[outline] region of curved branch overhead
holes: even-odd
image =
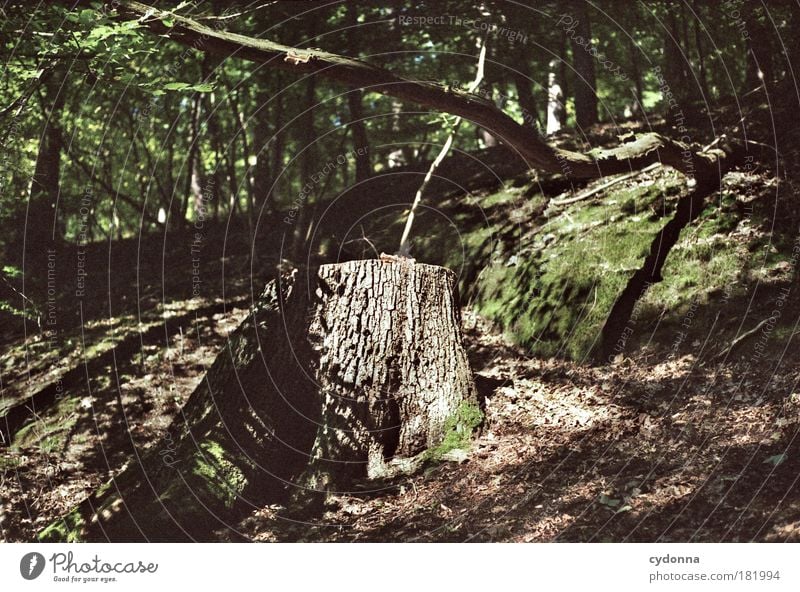
[[[249,60],[270,67],[303,74],[316,74],[351,87],[361,88],[462,117],[487,130],[520,155],[530,168],[577,178],[594,178],[642,169],[654,163],[668,165],[687,175],[697,177],[720,176],[738,160],[729,158],[735,153],[743,153],[742,146],[731,142],[708,151],[655,133],[641,134],[632,141],[611,149],[597,149],[587,153],[574,152],[551,146],[531,128],[517,122],[489,101],[479,96],[431,82],[408,79],[361,60],[316,49],[299,49],[267,40],[215,29],[190,18],[134,1],[113,0],[104,3],[114,9],[119,19],[137,18],[150,31],[202,51]],[[48,0],[53,3],[71,6],[92,7],[91,1]],[[171,25],[164,24],[167,18]]]

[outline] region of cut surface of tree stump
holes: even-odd
[[[353,479],[385,477],[390,459],[416,456],[441,442],[448,422],[463,405],[476,405],[475,387],[463,345],[453,271],[400,259],[396,261],[364,260],[293,271],[269,283],[249,315],[235,331],[160,443],[131,459],[126,468],[67,515],[40,532],[40,540],[159,541],[208,540],[221,531],[236,540],[234,525],[243,515],[269,504],[280,504],[304,491],[314,503],[334,488],[347,488]]]

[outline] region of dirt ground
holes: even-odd
[[[467,451],[453,460],[428,465],[417,474],[388,482],[359,483],[350,494],[331,498],[326,515],[308,524],[284,519],[278,507],[262,508],[232,527],[237,540],[268,541],[504,541],[515,542],[592,541],[800,541],[800,386],[800,360],[794,349],[742,374],[743,362],[703,363],[690,356],[649,362],[654,356],[621,360],[613,366],[594,368],[563,361],[527,358],[477,315],[466,313],[465,330],[472,363],[484,386],[486,423]],[[194,387],[225,338],[245,312],[242,308],[212,315],[171,334],[169,347],[144,344],[152,352],[147,373],[135,374],[131,361],[120,359],[106,369],[119,378],[92,393],[83,407],[84,417],[71,422],[71,437],[60,447],[43,447],[41,436],[26,448],[0,448],[3,538],[7,541],[31,541],[39,529],[71,508],[134,457],[133,453],[153,444]],[[231,532],[219,535],[219,540],[231,540]]]

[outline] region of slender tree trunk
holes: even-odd
[[[313,182],[312,177],[315,173],[315,167],[318,161],[317,157],[316,134],[314,124],[314,108],[316,104],[316,77],[312,76],[307,81],[305,87],[305,94],[303,104],[303,113],[298,122],[298,135],[299,149],[303,151],[300,158],[300,187]],[[312,192],[308,196],[305,203],[300,204],[292,240],[291,250],[292,258],[299,261],[304,259],[304,245],[308,230],[308,226],[312,221],[310,214]]]
[[[274,177],[272,190],[273,194],[280,194],[281,184],[285,182],[285,175],[283,174],[284,164],[284,152],[286,137],[285,129],[283,131],[284,121],[285,97],[285,92],[279,92],[275,100],[274,116],[275,126],[275,132],[272,139],[271,156],[271,164]],[[283,89],[283,76],[282,72],[277,72],[276,81],[276,88]]]
[[[43,113],[43,125],[33,175],[31,179],[26,217],[13,231],[18,233],[17,242],[20,246],[15,252],[21,254],[21,244],[25,245],[23,258],[34,259],[36,266],[40,263],[38,259],[45,256],[49,249],[54,249],[63,239],[64,220],[59,220],[57,205],[59,205],[62,143],[62,137],[60,123],[66,96],[66,69],[61,66],[55,66],[47,75],[41,98],[41,105]]]
[[[192,109],[190,117],[190,125],[189,148],[186,167],[187,171],[186,183],[178,226],[182,227],[187,223],[189,204],[191,200],[196,213],[197,206],[202,204],[202,174],[200,162],[201,157],[200,150],[200,137],[199,133],[202,98],[201,93],[196,93],[192,101]]]
[[[273,172],[270,161],[270,122],[274,116],[274,110],[270,102],[271,94],[264,89],[258,94],[259,108],[256,115],[256,122],[253,129],[253,149],[256,159],[253,172],[253,189],[257,216],[261,217],[267,208],[267,204],[273,179]],[[269,88],[268,82],[274,78],[274,73],[268,80],[263,80],[264,88]]]
[[[702,27],[703,19],[701,15],[701,10],[697,0],[693,0],[693,9],[696,16],[692,19],[694,28],[696,49],[698,56],[699,74],[702,92],[705,102],[711,102],[711,97],[706,68],[705,50],[703,42],[703,36]]]
[[[643,85],[641,61],[641,50],[636,42],[641,28],[641,23],[638,6],[632,6],[628,22],[628,34],[626,42],[628,50],[630,64],[631,68],[632,84],[631,90],[633,102],[631,109],[632,116],[636,118],[640,118],[644,116],[643,95]]]
[[[361,182],[369,178],[372,174],[372,168],[368,135],[364,121],[363,102],[363,91],[359,89],[352,89],[347,95],[350,118],[349,127],[352,132],[355,153],[356,183]],[[356,28],[357,23],[357,16],[356,9],[351,3],[347,8],[347,24],[352,27],[348,32],[348,44],[350,52],[356,56],[360,52]]]
[[[234,218],[239,209],[239,189],[236,170],[236,138],[235,136],[230,140],[225,160],[226,162],[229,192],[228,206],[229,204],[229,217]]]
[[[519,55],[519,61],[513,76],[514,84],[522,114],[524,126],[538,130],[542,130],[541,122],[534,94],[532,89],[533,83],[530,65],[523,55]]]
[[[678,30],[676,17],[672,8],[668,8],[668,13],[666,17],[666,25],[664,28],[664,62],[663,67],[664,77],[669,89],[680,103],[682,103],[685,95],[684,83],[682,73],[681,62],[683,59],[678,42]]]
[[[365,125],[363,119],[363,92],[359,89],[349,91],[347,95],[350,114],[350,123],[348,124],[351,128],[355,154],[356,182],[360,182],[365,180],[372,176],[372,168],[370,154],[369,142]]]
[[[208,114],[208,124],[207,124],[211,147],[214,153],[214,163],[212,175],[213,183],[211,194],[213,212],[211,217],[216,225],[219,219],[222,191],[222,182],[223,178],[222,167],[222,143],[218,114],[215,109],[216,95],[212,92],[207,95],[207,105],[206,110]]]
[[[560,127],[567,126],[568,114],[566,107],[568,99],[570,96],[570,89],[569,82],[570,74],[568,58],[568,42],[566,34],[562,33],[559,37],[560,44],[558,53],[559,57],[558,64],[558,71],[556,72],[551,62],[551,69],[556,75],[556,81],[560,88],[562,106],[559,112]]]
[[[760,16],[763,12],[762,2],[755,0],[746,0],[742,6],[741,13],[745,23],[748,35],[746,41],[748,52],[746,67],[747,71],[747,91],[751,90],[762,84],[769,90],[774,80],[773,55],[773,39],[766,27],[762,24]]]
[[[591,25],[585,0],[577,0],[573,3],[577,19],[575,31],[575,35],[572,40],[573,64],[576,72],[574,93],[575,97],[576,123],[581,129],[596,124],[598,119],[597,108],[597,101],[594,57],[589,51],[591,47]]]

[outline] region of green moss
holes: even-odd
[[[511,188],[509,189],[502,189],[479,200],[479,205],[483,208],[488,208],[499,205],[511,205],[520,200],[520,191],[516,189]]]
[[[691,305],[706,304],[708,294],[717,294],[727,291],[736,286],[743,271],[755,264],[755,258],[745,242],[734,240],[728,235],[740,224],[742,216],[734,210],[709,205],[697,221],[682,231],[679,240],[670,253],[662,271],[663,281],[651,287],[642,301],[644,307],[653,311],[666,309],[673,312],[672,316],[676,319],[682,318]]]
[[[520,344],[540,355],[565,355],[579,360],[588,354],[614,302],[632,274],[641,264],[649,249],[649,245],[662,224],[633,216],[620,219],[610,225],[569,222],[566,216],[550,227],[551,234],[559,234],[550,244],[534,244],[534,250],[519,258],[516,265],[494,264],[482,274],[475,307],[481,314],[496,322]]]
[[[37,536],[38,542],[82,542],[82,532],[85,526],[85,521],[81,515],[78,508],[76,508],[64,517],[54,522],[41,531]]]
[[[448,452],[456,449],[467,450],[470,446],[470,441],[474,430],[482,424],[484,416],[480,409],[474,404],[465,401],[459,406],[454,414],[446,422],[444,428],[444,436],[440,444],[434,448],[428,450],[425,454],[425,460],[439,461]]]
[[[641,266],[654,238],[671,217],[678,197],[686,192],[685,179],[673,171],[661,170],[648,182],[637,181],[618,184],[590,199],[542,214],[541,197],[534,182],[524,187],[502,188],[488,195],[475,197],[475,205],[461,197],[441,202],[441,214],[423,210],[415,224],[413,253],[418,260],[449,267],[458,273],[462,301],[493,322],[533,355],[584,359],[595,345],[610,309],[634,272]],[[683,307],[699,290],[732,280],[740,263],[735,249],[719,250],[725,234],[736,227],[737,221],[731,219],[732,203],[730,199],[709,205],[708,211],[687,229],[695,238],[690,249],[682,243],[670,254],[663,275],[668,281],[653,288],[659,300],[644,299],[639,318],[660,314],[665,306]],[[393,241],[402,229],[385,224],[381,229]],[[377,249],[389,251],[381,244]]]
[[[17,468],[21,466],[22,462],[20,458],[13,454],[8,456],[0,456],[0,470],[12,470]]]
[[[203,441],[200,446],[203,453],[196,455],[193,471],[194,475],[204,480],[211,490],[215,492],[217,498],[223,500],[225,507],[230,508],[244,488],[247,481],[240,468],[233,463],[224,448],[214,441]]]
[[[60,451],[64,447],[67,436],[78,420],[78,416],[75,412],[80,403],[80,396],[67,396],[60,399],[54,407],[38,419],[25,425],[16,432],[12,441],[12,448],[16,450],[25,447],[37,446],[44,453],[52,453]]]

